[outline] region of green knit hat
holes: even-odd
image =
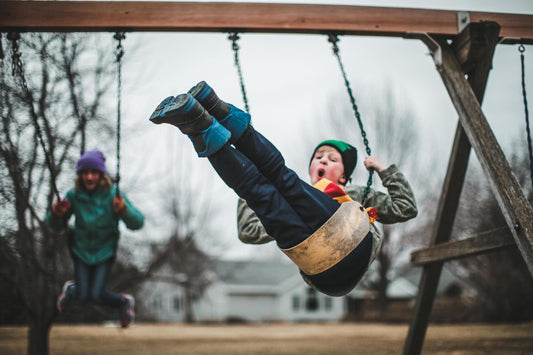
[[[326,145],[334,148],[339,151],[341,155],[344,167],[344,174],[347,181],[349,181],[357,162],[357,149],[353,146],[345,142],[337,140],[325,140],[318,144],[314,150],[311,157],[310,164],[314,156],[316,151],[321,147]]]

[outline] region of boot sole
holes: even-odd
[[[151,121],[158,124],[161,123],[167,123],[176,126],[185,134],[191,135],[199,133],[209,126],[208,124],[203,128],[200,129],[195,132],[194,126],[201,122],[203,114],[209,115],[201,105],[201,104],[194,99],[190,94],[181,94],[177,96],[169,103],[166,98],[160,105],[163,106]]]
[[[201,103],[210,93],[212,89],[205,81],[201,81],[192,88],[190,89],[188,93],[190,94],[197,100]]]
[[[166,98],[159,104],[151,115],[149,119],[151,121],[154,123],[159,124],[163,123],[166,111],[171,103],[173,102],[174,98],[173,96],[170,96]]]

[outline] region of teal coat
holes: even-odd
[[[59,231],[67,227],[69,218],[74,214],[75,218],[75,224],[70,248],[73,253],[88,265],[95,265],[115,256],[120,235],[118,225],[121,218],[128,229],[135,230],[140,229],[144,222],[144,217],[129,201],[125,196],[121,194],[125,200],[126,208],[124,215],[120,216],[113,211],[112,202],[116,190],[114,186],[107,190],[99,190],[89,193],[84,190],[72,189],[67,192],[66,197],[71,206],[62,218],[53,217],[50,211],[47,215],[46,221],[52,229]]]

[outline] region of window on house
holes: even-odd
[[[326,297],[325,300],[325,308],[327,311],[331,311],[332,309],[333,304],[332,299],[331,297]]]
[[[298,295],[294,295],[292,298],[292,308],[294,311],[298,311],[300,308],[300,297]]]
[[[317,311],[319,308],[319,301],[317,292],[313,289],[309,288],[307,291],[306,308],[307,311]]]
[[[159,295],[154,295],[153,300],[153,307],[155,311],[160,310],[162,305],[161,296]]]
[[[175,296],[173,299],[173,308],[175,313],[180,313],[181,309],[181,300],[179,296]]]

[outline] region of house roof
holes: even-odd
[[[225,261],[221,260],[216,262],[215,268],[215,272],[219,278],[227,284],[240,285],[277,286],[289,279],[299,274],[298,268],[294,264],[277,260],[258,260],[236,261]]]
[[[264,289],[264,287],[283,287],[284,283],[289,281],[292,285],[295,278],[305,284],[300,277],[298,268],[292,263],[279,260],[253,260],[246,260],[236,261],[218,260],[215,264],[214,271],[218,278],[227,285],[239,286],[260,287],[259,289]],[[415,296],[417,291],[417,284],[408,278],[399,276],[390,283],[388,290],[388,295],[392,298],[410,298]],[[365,297],[369,291],[361,282],[350,292],[349,296],[354,297]],[[410,271],[409,276],[419,275],[416,269]]]
[[[411,298],[416,296],[418,287],[405,278],[399,277],[392,281],[387,289],[387,293],[388,297],[393,298]]]
[[[437,288],[437,294],[439,295],[445,292],[448,287],[453,284],[458,284],[464,287],[468,286],[445,265],[444,264],[439,278],[439,282]],[[422,268],[418,267],[411,267],[402,273],[402,277],[410,281],[414,285],[415,285],[417,289],[421,278]]]

